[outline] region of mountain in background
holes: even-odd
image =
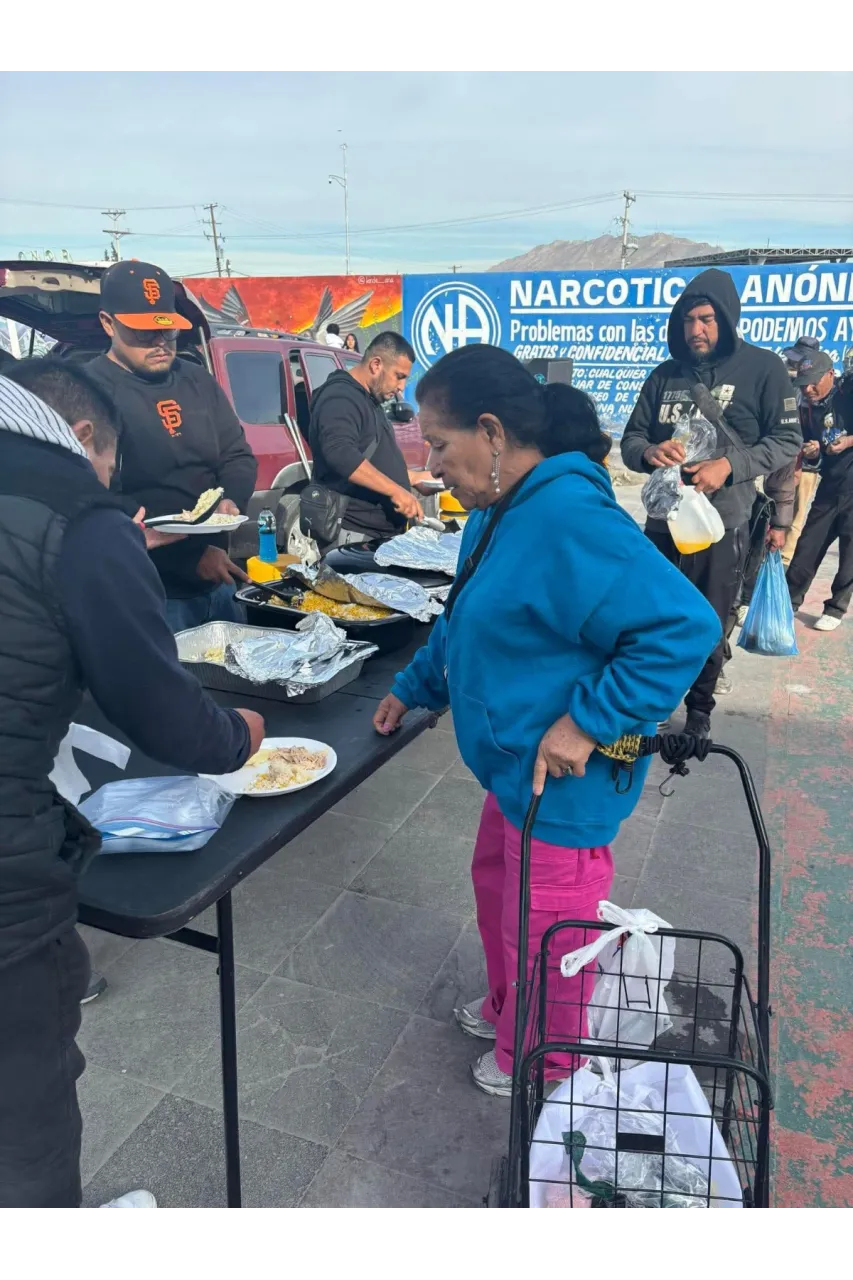
[[[620,268],[621,238],[605,233],[595,239],[586,240],[558,241],[538,246],[519,256],[502,262],[488,269],[495,272],[516,271],[586,270],[590,269],[611,270]],[[720,246],[662,233],[633,237],[638,249],[629,256],[628,265],[633,268],[663,266],[665,262],[720,251]]]

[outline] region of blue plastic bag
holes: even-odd
[[[147,852],[166,853],[201,849],[223,824],[236,798],[211,779],[193,776],[161,777],[123,779],[105,784],[79,806],[80,811],[102,835],[102,854],[128,852]]]
[[[797,656],[798,650],[795,636],[794,615],[780,552],[774,548],[765,557],[760,567],[749,608],[737,644],[742,649],[768,656]]]

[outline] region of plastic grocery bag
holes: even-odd
[[[643,486],[641,499],[648,515],[655,519],[667,519],[678,503],[684,487],[679,466],[710,459],[717,450],[717,428],[699,413],[692,418],[684,414],[679,420],[672,437],[684,446],[685,454],[684,464],[657,468]]]
[[[80,811],[102,835],[101,853],[142,852],[171,853],[201,849],[223,824],[236,798],[211,779],[193,776],[124,779],[106,784],[80,805]]]
[[[767,656],[796,656],[798,652],[795,634],[793,609],[780,552],[774,549],[767,553],[760,567],[748,611],[737,642],[738,647]]]
[[[721,540],[725,532],[721,517],[705,494],[699,492],[691,486],[682,485],[677,505],[667,518],[669,531],[680,554],[694,554]]]
[[[617,1079],[606,1060],[599,1060],[602,1076],[585,1066],[559,1085],[545,1102],[535,1128],[530,1153],[530,1207],[606,1207],[610,1206],[687,1208],[692,1207],[743,1208],[742,1192],[735,1165],[726,1148],[706,1098],[692,1070],[684,1064],[655,1062],[620,1070]]]
[[[77,805],[83,795],[91,789],[90,784],[77,764],[73,753],[75,749],[83,751],[90,755],[113,764],[120,769],[125,769],[131,749],[112,738],[85,725],[72,723],[59,747],[49,779],[54,785],[58,793],[72,804]]]
[[[672,927],[664,920],[647,909],[623,909],[606,900],[599,903],[598,919],[616,927],[601,932],[592,942],[561,957],[561,974],[571,978],[592,962],[597,961],[597,979],[587,1011],[588,1039],[607,1047],[646,1049],[672,1026],[665,998],[665,990],[674,970],[675,938],[655,936],[659,928]]]

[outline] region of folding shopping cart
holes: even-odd
[[[758,847],[758,938],[756,998],[752,993],[741,948],[720,935],[676,928],[656,930],[658,970],[641,982],[622,971],[625,949],[600,936],[614,927],[606,923],[568,920],[554,925],[544,934],[528,976],[531,840],[539,799],[531,801],[523,830],[514,1062],[508,1154],[494,1163],[486,1205],[500,1207],[767,1207],[769,1200],[768,1167],[769,1121],[772,1099],[769,1078],[769,1016],[770,849],[750,770],[739,754],[727,747],[684,734],[635,739],[636,756],[661,755],[673,774],[687,774],[687,759],[703,760],[712,753],[727,758],[738,769]],[[560,957],[596,941],[605,955],[611,1000],[618,987],[616,1029],[607,1040],[587,1038],[587,1018],[598,1014],[593,990],[602,974],[601,962],[584,969],[567,1008],[560,976]],[[653,1038],[623,1037],[618,1030],[637,1014],[652,1020]],[[549,1040],[549,1025],[561,1000],[560,1027],[577,1025],[573,1039]],[[664,972],[664,957],[672,952],[674,942],[675,972]],[[548,1074],[568,1077],[554,1089]]]

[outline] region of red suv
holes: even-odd
[[[334,370],[358,364],[358,356],[289,334],[209,324],[189,290],[176,281],[177,308],[194,326],[179,336],[178,357],[205,364],[229,397],[258,462],[257,489],[250,503],[250,519],[236,535],[230,551],[240,558],[253,554],[257,546],[256,520],[258,512],[269,505],[276,513],[279,547],[286,551],[292,530],[298,527],[298,493],[307,481],[306,464],[311,464],[307,438],[311,396]],[[30,328],[29,351],[44,349],[36,334],[56,340],[63,356],[84,361],[100,353],[108,344],[98,319],[101,276],[107,268],[67,263],[0,261],[0,315]],[[393,404],[389,409],[399,444],[411,470],[425,467],[428,450],[410,408]]]
[[[303,458],[311,460],[307,441],[311,397],[333,371],[359,364],[360,357],[291,335],[259,330],[235,329],[214,325],[208,344],[212,372],[233,404],[259,465],[256,491],[249,514],[253,517],[266,505],[276,511],[280,546],[285,550],[289,533],[298,523],[298,494],[307,479]],[[394,423],[396,437],[410,469],[425,468],[428,451],[410,407],[392,404],[388,411]]]

